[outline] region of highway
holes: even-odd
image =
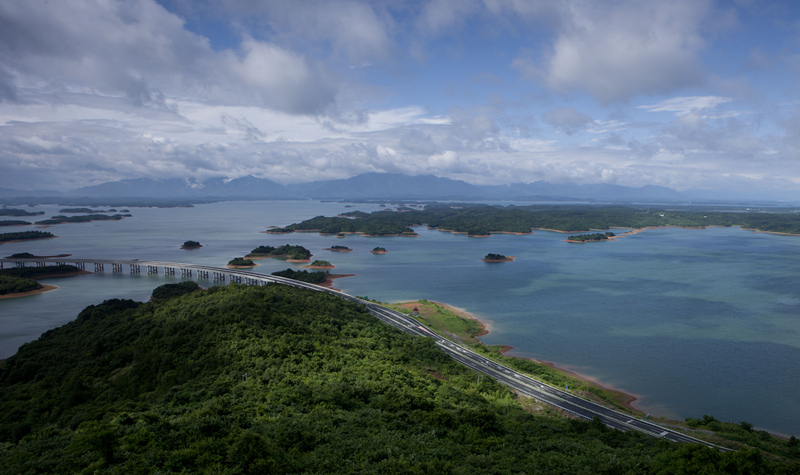
[[[411,316],[341,292],[316,285],[282,277],[258,273],[243,269],[232,269],[190,264],[153,261],[125,260],[102,260],[53,258],[9,259],[0,259],[0,263],[34,263],[41,266],[43,262],[76,263],[91,263],[98,269],[99,264],[122,266],[126,265],[160,267],[167,269],[176,269],[206,272],[212,274],[229,276],[228,281],[241,281],[254,285],[265,285],[269,283],[279,283],[316,291],[327,292],[361,304],[374,316],[384,322],[412,335],[431,338],[439,348],[460,363],[476,371],[489,376],[519,393],[531,397],[588,420],[598,417],[606,426],[625,431],[634,431],[680,443],[696,443],[723,450],[728,450],[684,434],[606,407],[534,379],[437,334],[426,328]]]

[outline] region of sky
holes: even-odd
[[[800,2],[740,0],[417,0],[413,1],[303,0],[4,0],[0,2],[0,187],[30,190],[66,190],[127,178],[181,178],[198,185],[209,178],[253,175],[285,184],[344,178],[370,172],[434,175],[484,185],[536,182],[665,186],[681,191],[703,189],[725,196],[800,200]]]

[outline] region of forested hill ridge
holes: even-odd
[[[424,210],[410,209],[399,212],[384,210],[368,214],[356,211],[333,217],[320,216],[281,228],[273,229],[274,232],[313,231],[332,234],[354,232],[375,235],[410,234],[414,232],[408,227],[424,224],[431,228],[475,235],[485,235],[495,232],[529,233],[536,228],[569,232],[596,230],[606,230],[613,227],[637,229],[649,227],[672,226],[703,228],[713,226],[735,226],[769,232],[800,234],[800,214],[794,212],[730,211],[642,208],[614,206],[495,206],[476,204],[428,204]]]
[[[757,449],[721,453],[700,445],[677,445],[633,432],[627,433],[607,429],[603,424],[528,413],[506,388],[459,365],[439,351],[429,339],[413,337],[376,320],[360,306],[328,294],[283,286],[249,287],[231,284],[155,303],[113,300],[85,308],[74,322],[48,332],[0,365],[0,473],[141,473],[166,472],[281,473],[798,473],[790,459],[766,456]]]

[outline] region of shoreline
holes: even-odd
[[[59,289],[58,286],[46,284],[42,284],[42,288],[25,292],[14,293],[8,294],[0,295],[0,299],[5,299],[20,298],[35,295],[54,290]]]
[[[507,357],[530,361],[550,367],[571,377],[576,380],[596,386],[612,393],[618,397],[618,403],[628,410],[632,411],[638,414],[644,415],[643,411],[632,404],[640,397],[610,385],[590,376],[579,373],[561,366],[554,362],[542,360],[531,357],[524,357],[505,354],[515,348],[511,346],[502,344],[493,346],[500,346],[500,353]],[[448,310],[462,318],[476,322],[480,325],[481,331],[475,335],[475,339],[485,346],[489,346],[478,338],[492,332],[492,322],[479,319],[465,309],[448,304],[436,301],[428,300],[430,302],[440,306]],[[400,302],[398,305],[409,308],[414,307],[420,300],[406,302]],[[581,394],[582,398],[589,395]]]
[[[356,274],[328,274],[323,282],[317,285],[334,290],[340,290],[333,287],[334,280],[340,278],[347,277],[356,276]]]
[[[515,260],[517,258],[514,256],[506,256],[505,258],[501,259],[481,259],[481,261],[489,263],[510,262]]]

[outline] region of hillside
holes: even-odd
[[[357,305],[330,295],[277,285],[247,287],[231,284],[157,303],[111,300],[86,308],[72,323],[46,333],[0,365],[0,473],[71,473],[97,471],[107,473],[198,472],[233,473],[687,473],[792,473],[792,467],[769,460],[755,449],[722,454],[700,446],[679,446],[641,435],[610,430],[601,424],[532,414],[526,411],[506,388],[451,361],[428,340],[412,337],[377,321]]]

